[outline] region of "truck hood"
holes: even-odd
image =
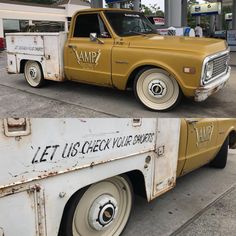
[[[129,46],[134,48],[138,48],[155,49],[164,50],[187,51],[196,53],[209,55],[222,51],[227,50],[226,45],[224,40],[215,39],[207,38],[197,38],[185,37],[169,36],[149,35],[147,36],[136,36],[132,37],[129,42]]]

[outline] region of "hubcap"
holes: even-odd
[[[167,88],[166,84],[163,81],[159,80],[154,80],[150,82],[148,86],[148,91],[150,95],[156,98],[161,98],[165,96],[167,92]]]
[[[90,226],[96,230],[100,230],[99,231],[103,230],[107,227],[111,225],[115,218],[116,218],[118,210],[118,206],[117,202],[114,198],[109,195],[103,195],[99,197],[93,202],[93,203],[89,211],[89,222]]]
[[[35,68],[31,67],[29,71],[31,77],[34,81],[37,77],[37,70]]]

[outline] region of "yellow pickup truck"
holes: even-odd
[[[236,148],[236,119],[159,119],[25,119],[0,119],[0,153],[0,170],[1,174],[0,183],[0,235],[61,236],[119,236],[124,229],[128,221],[132,207],[134,193],[143,196],[150,202],[176,186],[176,178],[207,164],[216,168],[224,168],[227,161],[228,148]]]
[[[33,87],[41,87],[45,80],[53,80],[57,81],[70,80],[91,84],[115,88],[120,90],[133,89],[138,100],[149,109],[157,111],[164,111],[172,109],[180,102],[182,95],[194,98],[197,102],[204,101],[212,94],[222,89],[230,77],[229,56],[229,50],[226,41],[207,38],[171,37],[158,35],[149,20],[141,13],[128,10],[108,9],[91,9],[80,11],[75,14],[71,22],[69,34],[64,33],[28,33],[10,34],[6,36],[8,60],[8,73],[25,73],[26,80]]]

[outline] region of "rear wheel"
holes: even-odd
[[[169,73],[162,69],[154,68],[147,67],[140,71],[135,78],[134,87],[135,94],[137,98],[143,105],[152,110],[157,111],[167,111],[173,109],[180,102],[182,95],[181,90],[177,82]]]
[[[124,176],[117,176],[92,185],[76,194],[71,201],[64,214],[60,234],[62,236],[100,236],[107,236],[120,235],[124,229],[128,221],[133,203],[133,192],[131,184],[128,178]]]
[[[43,86],[44,82],[45,82],[41,68],[38,62],[34,61],[27,61],[25,65],[24,71],[25,77],[25,78],[27,82],[31,87],[38,88],[42,86]]]
[[[210,167],[211,165],[212,167],[222,169],[226,167],[228,154],[229,138],[230,137],[227,137],[222,146],[220,150],[213,161],[210,163]]]

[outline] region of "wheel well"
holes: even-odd
[[[160,68],[158,67],[157,67],[149,65],[144,65],[146,66],[141,66],[135,69],[130,75],[128,79],[127,86],[126,84],[126,89],[133,89],[134,80],[137,73],[139,73],[142,69],[147,68]]]
[[[235,131],[231,131],[229,135],[229,147],[231,148],[235,148],[236,146],[236,131],[234,130]]]
[[[20,63],[20,73],[24,73],[24,69],[25,65],[28,60],[21,60]]]
[[[22,59],[20,62],[20,73],[24,73],[25,64],[29,61],[32,61],[30,60]],[[42,72],[43,72],[41,63],[39,61],[35,61],[37,64],[38,62],[38,66],[39,65]]]
[[[142,197],[147,199],[146,191],[145,188],[145,184],[144,177],[141,171],[135,170],[136,171],[132,171],[124,174],[128,176],[132,184],[133,190],[135,195],[138,195]]]

